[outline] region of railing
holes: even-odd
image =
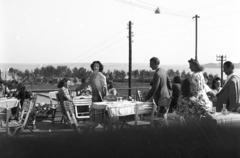
[[[132,87],[130,88],[116,88],[117,91],[119,96],[128,96],[128,90],[131,89],[132,91],[132,96],[136,98],[137,96],[137,91],[139,90],[144,91],[148,91],[149,89],[149,87]],[[41,96],[41,93],[49,93],[51,91],[58,91],[58,89],[49,89],[41,90],[35,89],[37,90],[30,90],[33,92],[38,94],[39,96],[39,92]],[[69,89],[70,93],[74,91],[75,91],[75,89],[71,89],[71,88]]]

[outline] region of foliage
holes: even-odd
[[[10,68],[8,73],[14,79],[18,78],[26,83],[33,84],[37,84],[50,83],[55,84],[57,83],[52,81],[55,80],[60,81],[58,80],[62,78],[65,77],[71,78],[74,83],[77,83],[77,79],[81,80],[81,79],[89,77],[91,75],[92,71],[90,71],[85,68],[81,67],[79,68],[75,67],[72,69],[66,66],[57,66],[56,68],[51,65],[48,66],[39,68],[35,68],[33,71],[27,70],[23,71],[23,72],[19,70],[14,68]],[[156,71],[146,70],[140,70],[136,69],[138,70],[132,70],[131,75],[131,77],[133,81],[150,83],[152,79],[155,72]],[[112,80],[115,82],[128,82],[128,78],[129,74],[123,70],[116,70],[112,71],[108,70],[107,72],[103,72],[103,73],[106,77],[108,80]],[[181,73],[179,70],[174,71],[173,69],[170,69],[166,71],[168,75],[171,80],[172,81],[175,76],[179,76],[183,79],[191,76],[190,72],[186,73],[184,69]],[[218,75],[207,74],[205,71],[204,74],[205,75],[209,76],[209,82],[210,82]]]

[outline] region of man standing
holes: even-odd
[[[152,70],[156,70],[155,71],[152,82],[152,87],[147,96],[145,99],[147,102],[152,96],[156,103],[158,107],[159,105],[160,98],[165,97],[171,97],[170,90],[172,90],[171,86],[170,81],[165,70],[159,67],[160,63],[159,59],[155,57],[154,57],[150,59],[150,68],[151,66]],[[160,111],[159,112],[163,114],[164,112],[165,114],[165,109],[164,107],[160,107]]]
[[[228,76],[221,90],[216,94],[217,100],[216,109],[219,113],[223,107],[223,104],[226,104],[226,107],[228,111],[232,111],[237,109],[238,106],[240,106],[240,79],[238,75],[234,73],[234,66],[232,62],[228,61],[224,63],[224,73]]]

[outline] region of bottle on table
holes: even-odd
[[[226,108],[226,104],[223,104],[223,110],[222,108],[221,112],[223,115],[227,115],[228,113],[228,112]]]

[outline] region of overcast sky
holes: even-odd
[[[128,0],[120,2],[115,0],[0,0],[0,63],[87,63],[95,60],[99,60],[104,63],[112,62],[115,63],[128,63],[128,32],[127,25],[130,20],[133,22],[132,29],[133,34],[132,53],[132,59],[133,63],[148,63],[150,58],[154,56],[159,57],[161,64],[188,64],[187,60],[195,57],[195,19],[191,18],[197,14],[201,17],[198,20],[198,60],[202,63],[216,62],[216,54],[226,55],[228,60],[238,63],[240,62],[240,28],[240,24],[239,20],[240,14],[240,0],[234,0],[144,0],[140,1],[134,0]],[[154,9],[159,7],[161,14],[154,14]]]

